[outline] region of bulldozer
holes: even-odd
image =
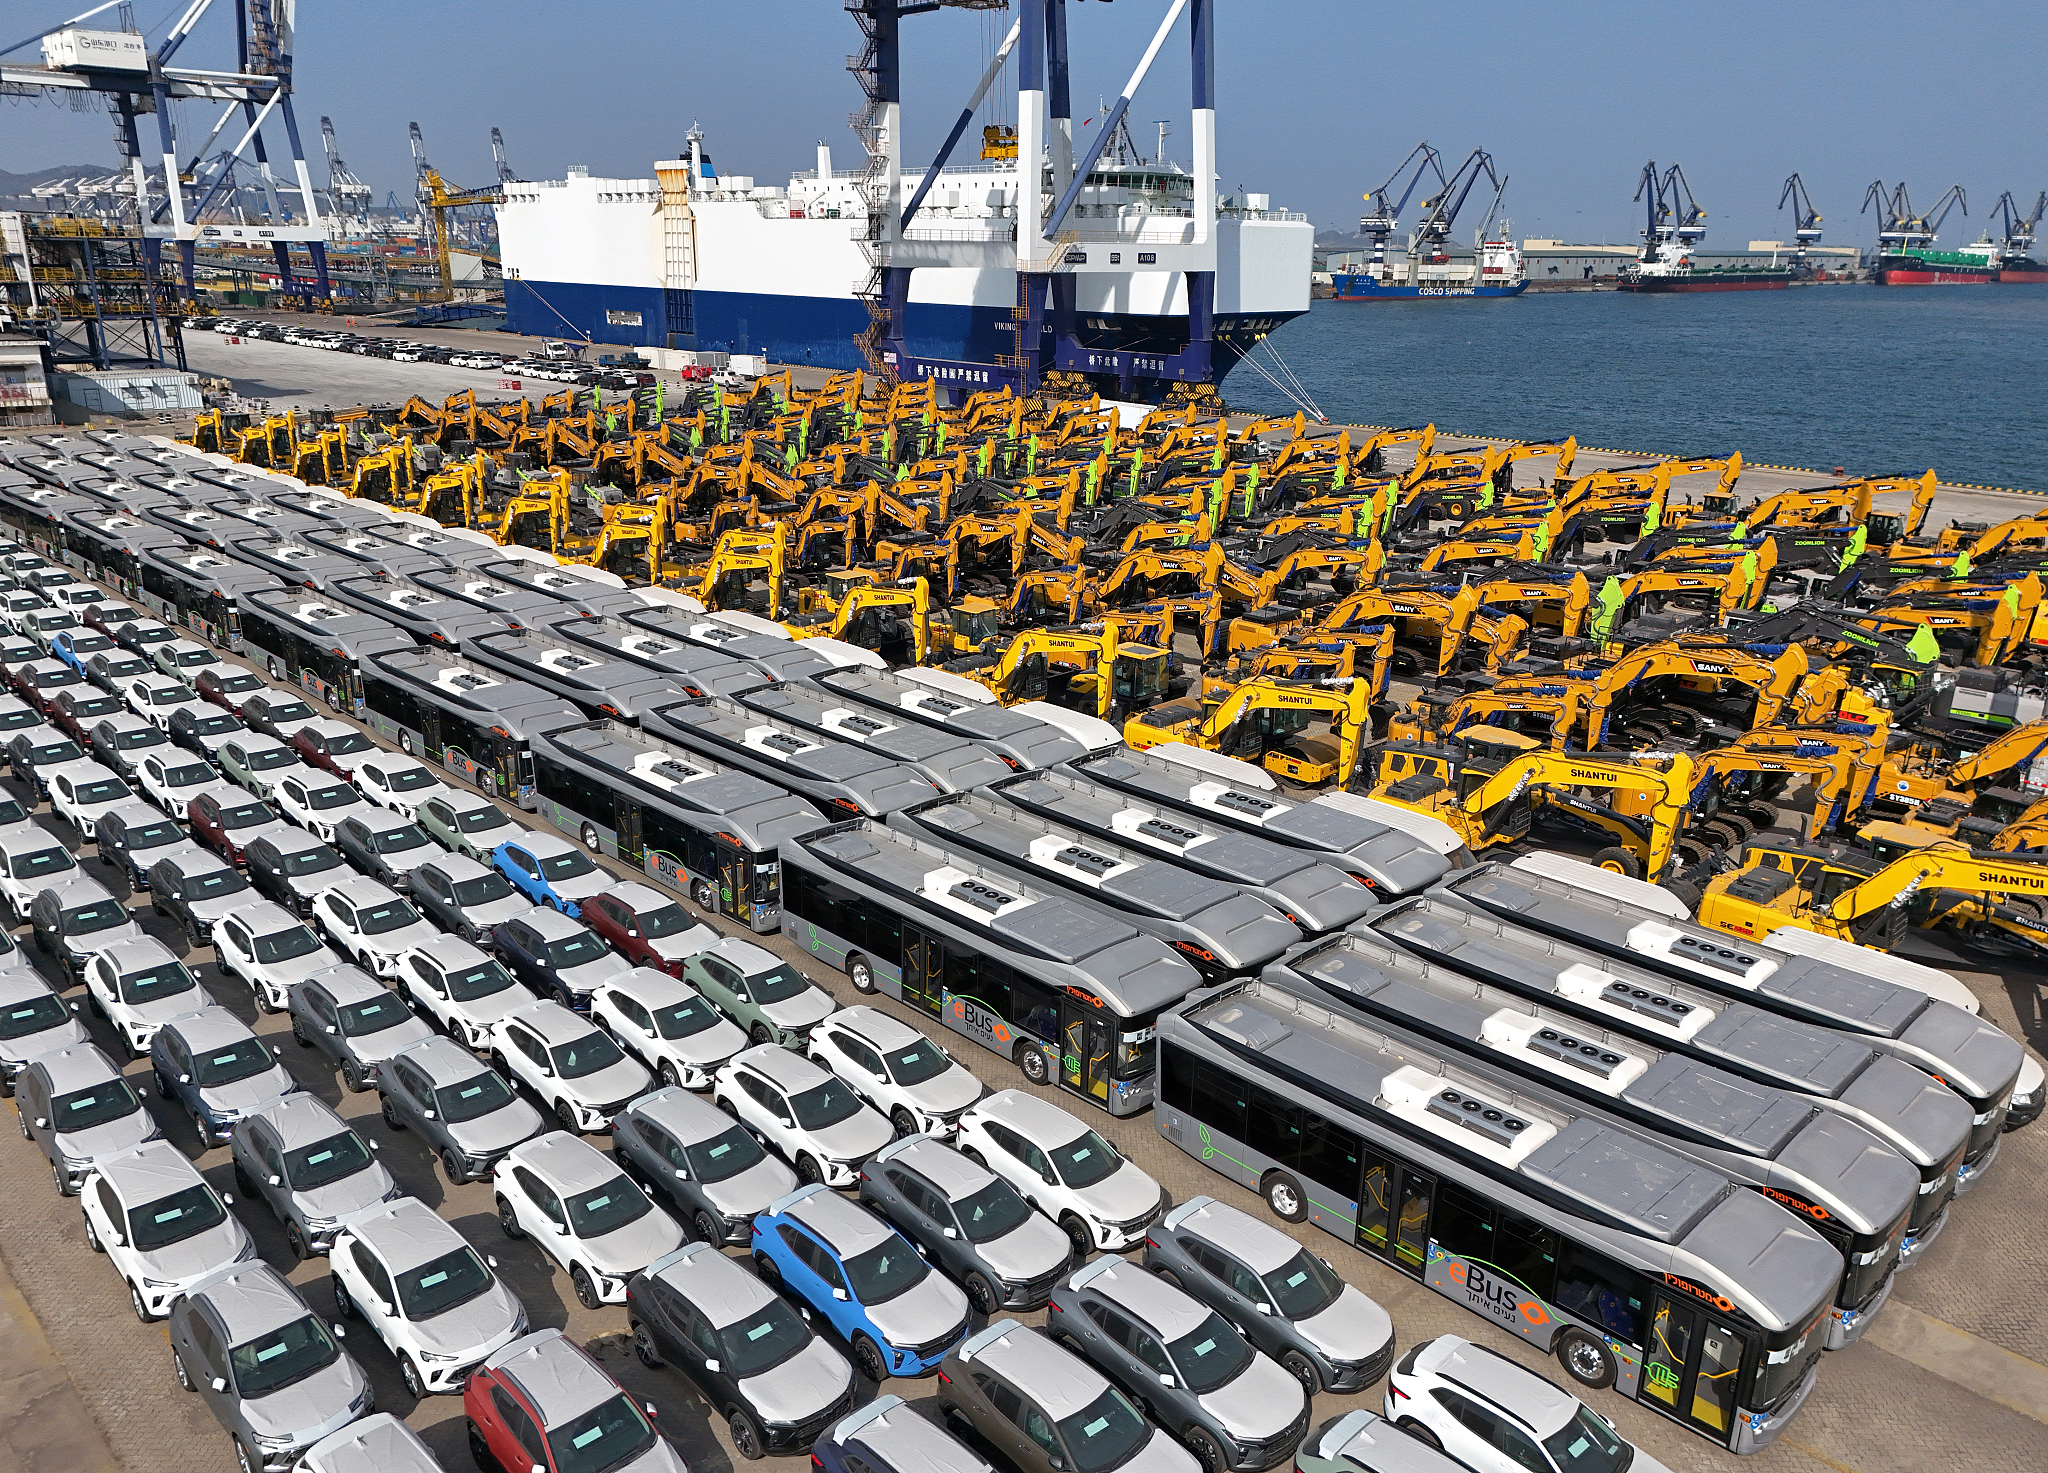
[[[1124,723],[1125,742],[1139,750],[1172,741],[1256,763],[1277,776],[1307,787],[1330,783],[1347,787],[1371,728],[1370,681],[1359,677],[1313,682],[1288,681],[1268,676],[1246,681],[1214,698],[1196,693],[1139,711]]]

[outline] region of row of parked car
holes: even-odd
[[[636,1356],[691,1379],[747,1458],[809,1450],[822,1467],[981,1467],[985,1448],[1035,1473],[1124,1467],[1254,1473],[1306,1450],[1313,1392],[1362,1390],[1388,1371],[1395,1349],[1390,1319],[1325,1261],[1263,1221],[1204,1197],[1172,1210],[1160,1186],[1087,1125],[1052,1102],[1011,1089],[994,1094],[923,1032],[871,1006],[840,1007],[816,982],[751,941],[722,937],[661,890],[611,876],[566,838],[525,829],[494,805],[102,593],[73,626],[44,630],[30,609],[0,657],[19,698],[0,698],[13,775],[62,816],[220,968],[355,1092],[376,1090],[385,1126],[419,1136],[452,1186],[488,1178],[503,1231],[555,1261],[586,1308],[622,1303]],[[480,1467],[682,1469],[642,1406],[556,1330],[535,1330],[491,1258],[397,1184],[366,1140],[299,1083],[280,1057],[13,799],[0,802],[0,886],[43,950],[210,1146],[229,1147],[238,1193],[275,1214],[295,1259],[327,1255],[335,1319],[330,1325],[256,1251],[254,1242],[53,988],[0,952],[0,1063],[59,1192],[80,1197],[88,1242],[114,1262],[140,1319],[168,1318],[177,1380],[209,1401],[247,1470],[436,1467],[403,1423],[372,1412],[368,1383],[338,1342],[354,1318],[387,1348],[410,1395],[462,1394]],[[1432,1468],[1416,1439],[1357,1412],[1313,1434],[1330,1468]],[[1390,1383],[1388,1414],[1424,1431],[1400,1379],[1513,1372],[1594,1420],[1575,1399],[1448,1336],[1410,1353]],[[937,1374],[956,1442],[889,1396],[854,1411],[864,1379]],[[72,585],[31,553],[0,554],[0,580],[40,598]],[[1049,1335],[991,1316],[1048,1307]]]
[[[628,390],[656,382],[653,373],[628,366],[588,365],[572,357],[532,357],[422,343],[398,338],[365,336],[342,330],[288,326],[255,320],[216,317],[192,325],[218,333],[255,338],[406,363],[426,362],[612,390]]]

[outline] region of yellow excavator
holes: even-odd
[[[2048,748],[2048,721],[2037,721],[2009,730],[1987,741],[1981,749],[1951,760],[1944,751],[1927,748],[1907,748],[1890,755],[1871,796],[1871,804],[1892,817],[1924,807],[1948,807],[1965,814],[1972,809],[1980,793],[2001,786],[2017,786],[2024,778],[2019,769],[2031,766]]]
[[[709,561],[700,567],[685,570],[681,582],[685,591],[693,593],[709,609],[748,608],[748,587],[756,574],[765,574],[767,588],[765,610],[770,613],[781,608],[787,539],[787,529],[777,522],[761,527],[732,529],[722,533]]]
[[[1357,677],[1313,684],[1260,676],[1213,697],[1193,694],[1139,711],[1124,723],[1124,741],[1139,749],[1173,741],[1263,765],[1269,771],[1306,787],[1330,782],[1347,786],[1371,728],[1369,679]]]
[[[894,585],[871,582],[864,573],[837,571],[827,574],[821,584],[804,587],[799,594],[800,610],[781,621],[795,638],[831,637],[882,654],[891,664],[924,664],[928,655],[930,599],[927,582],[919,576]]]
[[[976,654],[947,662],[941,668],[986,686],[1003,706],[1036,699],[1069,706],[1110,722],[1158,701],[1168,690],[1170,658],[1167,649],[1121,642],[1115,624],[1094,624],[1060,628],[1028,629],[1014,636],[1006,647],[985,649]]]

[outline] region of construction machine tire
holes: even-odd
[[[1591,860],[1595,867],[1633,879],[1642,879],[1642,864],[1640,858],[1625,847],[1611,846],[1598,851]]]

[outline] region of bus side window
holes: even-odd
[[[1059,1030],[1057,997],[1052,990],[1019,972],[1011,977],[1012,1007],[1011,1020],[1019,1028],[1043,1040],[1057,1040]]]
[[[393,682],[367,677],[364,681],[364,697],[367,708],[386,718],[398,726],[424,732],[425,726],[418,700],[412,694]]]
[[[1557,1276],[1556,1304],[1565,1310],[1631,1344],[1642,1346],[1648,1291],[1641,1276],[1598,1253],[1578,1245],[1566,1243],[1563,1248]]]

